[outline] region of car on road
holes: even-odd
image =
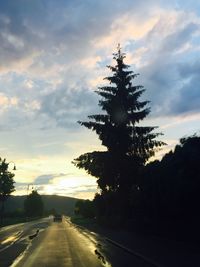
[[[53,221],[56,222],[61,222],[62,220],[62,215],[58,214],[54,215]]]

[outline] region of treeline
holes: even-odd
[[[47,214],[44,210],[44,206],[43,201],[41,195],[36,191],[38,190],[32,190],[32,191],[29,195],[25,196],[11,197],[15,199],[14,200],[12,209],[7,209],[7,205],[5,205],[5,211],[1,213],[1,222],[0,227],[8,225],[27,221],[40,218],[45,215]],[[16,198],[20,198],[21,205],[17,206],[15,202],[18,199]],[[9,201],[9,194],[7,197],[7,201]],[[3,205],[8,203],[4,201]]]
[[[100,222],[107,226],[126,227],[131,230],[138,230],[168,235],[170,234],[178,236],[179,239],[198,239],[200,232],[199,228],[200,218],[199,210],[200,200],[200,137],[195,135],[187,138],[182,138],[174,150],[164,155],[160,161],[156,160],[144,166],[140,170],[136,184],[132,185],[130,192],[122,200],[117,192],[106,192],[96,195],[93,201],[85,200],[76,202],[75,214],[80,214],[84,217],[91,218],[95,218]],[[120,209],[125,207],[125,211]]]
[[[165,143],[156,139],[162,133],[154,133],[157,127],[147,126],[140,126],[139,122],[143,120],[149,114],[150,110],[148,101],[139,101],[140,97],[145,90],[142,85],[134,85],[133,81],[138,75],[129,70],[129,66],[124,63],[125,54],[121,52],[121,48],[119,46],[117,52],[113,57],[117,65],[112,66],[107,66],[113,74],[105,78],[110,84],[98,88],[96,92],[102,98],[98,103],[104,113],[95,115],[88,116],[89,120],[85,122],[81,121],[80,124],[96,132],[103,145],[107,149],[104,151],[96,151],[83,154],[72,162],[78,167],[85,169],[87,173],[97,178],[97,183],[99,190],[93,201],[84,201],[77,203],[76,212],[88,218],[88,207],[90,211],[89,216],[95,218],[100,222],[107,225],[119,227],[126,227],[133,230],[138,229],[144,231],[174,233],[190,232],[189,229],[197,232],[200,219],[198,208],[200,201],[199,193],[200,187],[200,137],[196,136],[181,139],[175,150],[168,153],[159,161],[158,160],[148,163],[150,159]]]
[[[40,195],[37,190],[32,190],[28,195],[20,196],[10,196],[6,202],[5,203],[5,214],[4,212],[5,217],[10,218],[20,218],[26,217],[24,218],[31,217],[29,218],[59,214],[64,214],[69,216],[69,215],[73,214],[74,210],[75,204],[78,199],[70,197],[59,196],[55,195]]]
[[[200,200],[200,137],[196,136],[192,136],[190,137],[181,139],[179,144],[175,147],[174,151],[171,151],[164,156],[161,161],[154,161],[146,166],[141,176],[140,189],[141,194],[140,209],[143,210],[149,217],[158,218],[175,220],[190,221],[194,221],[200,218],[199,210]]]
[[[154,221],[159,220],[165,221],[174,220],[178,220],[184,222],[199,220],[200,216],[199,212],[200,196],[200,137],[196,136],[181,139],[179,144],[175,147],[174,151],[171,151],[164,156],[160,161],[157,160],[150,163],[140,169],[140,173],[138,175],[138,182],[131,187],[130,194],[126,195],[127,211],[127,218],[136,219],[150,219]],[[103,194],[101,198],[98,193],[95,197],[94,201],[99,216],[113,217],[117,214],[124,214],[124,210],[120,211],[122,199],[118,198],[118,194],[114,192]]]

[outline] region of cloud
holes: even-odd
[[[198,117],[200,96],[199,89],[199,77],[200,63],[198,59],[200,48],[200,18],[198,1],[176,1],[150,0],[146,2],[137,0],[115,1],[104,0],[100,1],[89,0],[83,1],[49,0],[40,1],[8,0],[0,2],[0,105],[0,125],[1,135],[0,146],[6,147],[6,156],[22,160],[26,158],[22,164],[21,171],[17,172],[17,181],[35,181],[39,189],[48,192],[64,192],[83,195],[89,193],[79,178],[73,169],[73,177],[56,177],[65,168],[70,169],[70,162],[76,154],[83,153],[100,145],[92,134],[85,131],[77,124],[77,120],[87,120],[88,115],[101,112],[98,103],[99,98],[93,91],[103,83],[103,77],[107,76],[109,72],[106,66],[112,63],[112,55],[119,41],[127,55],[126,61],[136,73],[140,72],[140,76],[135,80],[135,84],[142,84],[147,89],[142,98],[152,101],[150,105],[152,109],[149,120],[153,122],[157,119],[170,136],[171,141],[175,139],[170,131],[175,126],[166,126],[162,123],[165,117],[169,123],[183,117],[190,122],[189,115]],[[76,179],[81,187],[82,192],[78,192],[78,184],[72,185]],[[180,135],[187,130],[177,131]],[[183,125],[181,118],[179,126]],[[92,187],[87,189],[93,191]]]
[[[194,97],[198,97],[198,90],[194,88],[197,86],[198,78],[192,78],[194,75],[195,67],[191,68],[191,72],[187,74],[187,77],[181,74],[187,69],[187,65],[192,64],[194,55],[195,53],[193,48],[195,47],[199,39],[200,20],[194,16],[181,12],[174,12],[165,15],[165,17],[161,17],[160,19],[153,28],[142,41],[144,53],[141,54],[140,61],[144,60],[143,64],[139,65],[138,69],[141,74],[139,78],[139,83],[143,84],[147,90],[144,96],[149,100],[151,100],[152,111],[151,116],[155,117],[160,115],[160,117],[169,115],[174,116],[178,115],[184,112],[188,112],[197,107],[196,101]],[[187,104],[186,91],[190,94],[190,98],[193,99],[191,106]],[[192,81],[188,84],[188,80]],[[186,50],[182,48],[189,48]]]
[[[51,93],[46,95],[43,99],[40,112],[45,114],[56,121],[57,125],[61,127],[65,127],[69,129],[78,127],[77,121],[81,119],[86,119],[86,116],[93,112],[96,108],[97,104],[97,98],[95,93],[91,91],[86,89],[82,89],[78,90],[76,88],[64,89],[66,88],[61,88]]]
[[[0,85],[6,94],[4,97],[17,99],[18,108],[9,106],[4,115],[4,121],[17,127],[35,120],[42,124],[47,117],[49,127],[57,126],[75,130],[78,126],[75,121],[83,119],[97,110],[98,97],[91,90],[98,86],[107,71],[105,65],[111,61],[111,54],[118,42],[123,41],[122,45],[128,53],[128,63],[135,63],[134,70],[139,71],[142,77],[141,82],[148,89],[146,93],[147,99],[151,100],[152,112],[153,116],[169,114],[173,109],[171,108],[176,98],[180,99],[179,94],[181,85],[175,81],[179,79],[178,64],[183,55],[183,47],[193,47],[193,42],[198,38],[197,34],[199,26],[198,17],[183,11],[166,11],[158,7],[158,1],[150,1],[151,5],[146,6],[138,1],[128,1],[124,3],[118,1],[114,4],[108,1],[95,2],[87,1],[83,3],[78,1],[71,3],[67,1],[35,1],[29,5],[22,0],[17,0],[18,4],[11,1],[9,5],[3,4],[0,16],[2,31],[2,49],[0,53],[4,58],[0,61],[9,72],[3,76],[4,81]],[[24,69],[19,67],[21,61],[29,63],[24,65]],[[12,53],[4,53],[4,49],[10,49]],[[10,72],[15,64],[15,72]],[[164,98],[166,102],[161,104]],[[43,125],[40,128],[47,128]],[[135,13],[132,12],[134,6]],[[59,20],[55,19],[59,16]]]
[[[47,174],[45,175],[41,175],[37,177],[34,181],[34,185],[42,185],[50,183],[53,178],[57,176],[54,174]]]
[[[12,106],[17,106],[18,104],[18,98],[16,97],[10,97],[10,98],[5,95],[6,94],[0,93],[0,99],[1,113],[3,109],[4,110]]]
[[[168,35],[163,41],[163,45],[160,48],[161,53],[171,53],[175,52],[180,51],[183,45],[192,39],[193,35],[199,31],[199,25],[190,22],[182,28],[178,29],[177,31],[173,33]]]
[[[86,177],[82,176],[74,176],[74,174],[66,173],[68,174],[61,173],[57,173],[59,174],[53,174],[41,175],[36,178],[32,183],[18,182],[15,184],[16,188],[15,194],[20,195],[27,194],[28,192],[29,194],[32,189],[36,190],[41,194],[52,194],[68,196],[77,197],[77,198],[81,196],[83,197],[92,199],[97,191],[96,179]]]
[[[172,114],[174,113],[179,114],[200,112],[200,104],[199,106],[200,100],[200,92],[199,88],[200,80],[199,74],[200,72],[200,61],[196,61],[195,63],[185,64],[180,65],[179,72],[182,79],[184,81],[182,86],[179,91],[179,94],[172,108]]]
[[[87,57],[91,47],[91,39],[109,32],[113,20],[121,15],[121,13],[128,11],[130,7],[135,7],[135,10],[142,9],[142,5],[139,0],[123,2],[119,1],[111,2],[103,0],[99,2],[90,0],[84,1],[65,1],[61,0],[57,1],[41,1],[40,0],[30,1],[18,0],[16,1],[9,0],[1,4],[0,21],[0,43],[1,41],[0,55],[1,69],[7,69],[14,66],[17,71],[17,66],[20,62],[24,63],[25,69],[33,64],[36,64],[35,60],[37,59],[38,64],[43,64],[44,68],[52,65],[55,58],[59,61],[63,63],[63,53],[66,53],[66,61],[78,60],[83,57]],[[44,55],[49,57],[44,60]]]
[[[15,1],[8,0],[1,5],[0,19],[2,23],[0,28],[1,30],[0,40],[2,44],[0,52],[0,69],[7,71],[13,70],[19,73],[26,72],[41,76],[47,74],[52,69],[50,77],[62,71],[62,66],[73,64],[89,57],[93,54],[94,57],[100,56],[104,57],[111,53],[118,42],[127,43],[129,39],[139,39],[152,28],[159,15],[158,10],[159,0],[148,0],[148,5],[138,0],[114,1],[96,1],[88,0],[83,2],[81,1],[46,0],[41,2],[40,0],[30,1],[19,0]]]

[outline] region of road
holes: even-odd
[[[115,246],[106,240],[103,236],[81,229],[70,223],[67,219],[63,218],[63,222],[53,222],[51,218],[47,218],[42,220],[3,228],[0,232],[0,238],[1,242],[0,249],[0,267],[10,267],[62,267],[66,266],[83,267],[124,267],[152,267],[152,264],[143,261],[120,248]]]
[[[6,266],[6,267],[11,265],[14,260],[31,244],[31,240],[28,236],[34,235],[39,228],[40,232],[44,231],[49,225],[50,221],[50,219],[49,218],[44,218],[46,219],[42,219],[26,223],[23,223],[9,226],[1,228],[0,231],[0,266],[2,267]]]

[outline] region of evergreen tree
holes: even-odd
[[[156,127],[146,127],[138,126],[138,123],[142,120],[149,114],[150,110],[147,105],[150,101],[139,101],[139,98],[145,90],[142,85],[134,85],[133,80],[139,75],[128,69],[130,66],[124,63],[125,54],[121,52],[120,46],[115,54],[113,58],[116,62],[116,66],[108,66],[113,75],[103,78],[109,82],[110,85],[99,87],[96,93],[103,98],[98,103],[104,114],[93,115],[87,116],[90,120],[86,122],[80,121],[80,124],[96,132],[103,145],[107,147],[107,151],[103,152],[95,152],[83,154],[79,158],[75,159],[74,164],[80,168],[84,168],[88,173],[97,177],[99,186],[103,192],[110,191],[126,191],[131,185],[135,183],[139,168],[144,165],[147,160],[155,154],[155,148],[161,147],[164,143],[155,139],[160,134],[153,132]]]

